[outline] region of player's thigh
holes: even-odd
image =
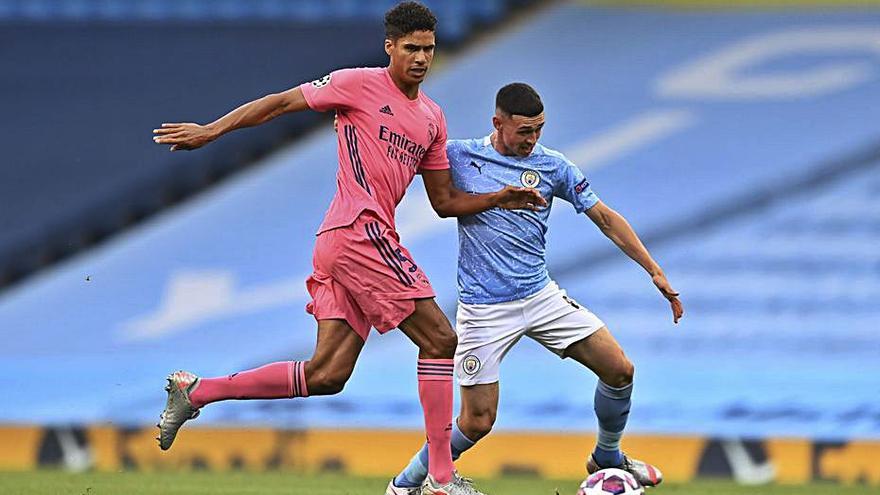
[[[420,350],[419,357],[423,359],[450,359],[454,357],[455,347],[457,343],[457,338],[448,320],[433,298],[414,299],[414,311],[397,326]]]
[[[466,387],[491,384],[499,381],[501,363],[510,350],[516,345],[525,333],[525,321],[522,316],[522,304],[518,301],[494,304],[473,304],[459,303],[456,319],[456,329],[458,340],[455,356],[455,369],[459,384]]]
[[[617,387],[626,385],[632,381],[633,365],[626,356],[622,348],[607,328],[603,327],[589,336],[569,346],[564,353],[564,357],[569,357],[589,368],[606,384]]]
[[[527,335],[561,358],[567,357],[566,352],[572,345],[587,338],[606,326],[604,322],[596,315],[569,297],[566,292],[559,287],[552,281],[547,287],[528,300],[524,309],[527,319],[528,328]]]
[[[364,344],[364,339],[343,319],[323,319],[318,321],[318,332],[317,341],[313,356],[306,366],[306,372],[310,377],[310,381],[322,382],[332,384],[344,383],[351,375]]]

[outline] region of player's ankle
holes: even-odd
[[[592,455],[598,465],[603,468],[619,466],[623,461],[623,454],[619,449],[613,450],[605,450],[598,446],[596,446]]]

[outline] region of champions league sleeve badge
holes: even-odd
[[[540,184],[541,180],[540,176],[538,172],[533,170],[527,170],[522,173],[521,178],[521,183],[526,187],[533,188]]]
[[[316,88],[321,88],[325,86],[330,83],[331,79],[331,75],[329,74],[322,78],[312,81],[311,84]]]

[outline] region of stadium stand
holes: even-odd
[[[1,0],[0,5],[0,20],[40,22],[53,21],[126,21],[166,22],[171,21],[195,21],[199,22],[273,20],[301,22],[379,22],[387,9],[396,2],[388,0],[298,0],[294,2],[279,0],[115,0]],[[433,9],[443,20],[438,29],[445,42],[457,42],[466,36],[473,27],[497,21],[512,9],[532,3],[528,0],[482,0],[478,2],[463,0],[431,0],[423,2]]]
[[[173,156],[158,153],[149,138],[149,130],[170,119],[211,120],[234,105],[320,76],[338,67],[378,64],[386,59],[381,50],[382,15],[394,1],[181,1],[1,0],[0,5],[0,64],[0,105],[10,117],[0,124],[0,143],[8,152],[1,171],[0,190],[5,202],[0,217],[0,287],[93,244],[244,167],[269,150],[300,134],[320,120],[314,115],[298,115],[255,132],[244,132],[204,153]],[[500,1],[480,2],[437,2],[444,43],[454,47],[476,28],[498,22],[511,8],[528,2]],[[333,43],[344,31],[346,43]],[[303,48],[332,46],[332,50]]]
[[[579,301],[605,319],[636,364],[635,402],[629,425],[637,448],[646,448],[669,464],[668,480],[685,480],[697,473],[741,476],[730,459],[748,450],[762,452],[746,463],[761,483],[761,456],[779,459],[777,480],[803,482],[813,478],[878,482],[875,458],[880,437],[878,303],[880,289],[880,80],[877,76],[880,15],[876,10],[758,12],[621,10],[568,3],[551,6],[473,50],[465,50],[431,76],[425,90],[445,108],[452,138],[487,134],[496,89],[514,79],[531,83],[543,94],[548,118],[543,144],[563,151],[584,169],[598,196],[631,220],[682,295],[687,315],[676,328],[667,306],[640,269],[613,248],[589,222],[564,203],[554,205],[548,256],[552,275]],[[314,342],[314,321],[304,310],[313,236],[335,187],[336,135],[327,127],[265,157],[256,166],[96,247],[43,271],[0,294],[1,423],[53,425],[44,443],[69,432],[65,426],[113,423],[118,430],[90,428],[89,442],[124,446],[118,460],[149,468],[168,467],[144,425],[152,425],[163,401],[162,377],[181,367],[211,376],[276,360],[307,358]],[[261,425],[283,430],[260,430],[255,449],[276,444],[330,453],[313,464],[357,455],[347,442],[378,442],[395,435],[381,429],[420,429],[422,422],[416,390],[415,349],[399,332],[372,336],[343,395],[305,400],[222,403],[206,408],[192,431],[196,451],[227,445],[207,440],[222,425]],[[558,476],[582,475],[581,461],[556,450],[560,443],[579,449],[593,437],[592,377],[525,340],[505,361],[503,397],[494,442],[476,475],[498,474],[503,447],[518,454],[526,465],[558,465],[564,456],[574,467]],[[402,240],[431,279],[449,315],[455,303],[457,241],[454,220],[437,220],[417,182],[398,211]],[[534,450],[505,435],[528,430],[554,442]],[[224,462],[234,467],[244,458],[231,448]],[[390,446],[405,459],[413,442]],[[380,470],[354,472],[375,475],[395,468],[395,458]],[[674,440],[638,439],[652,434],[677,435]],[[287,434],[287,430],[320,431],[313,436]]]

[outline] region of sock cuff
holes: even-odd
[[[624,399],[629,399],[631,396],[633,387],[633,383],[620,388],[612,387],[599,379],[596,390],[599,394],[610,399],[615,399],[619,400]]]
[[[295,362],[291,361],[287,361],[285,364],[287,365],[287,395],[291,398],[295,397],[294,388],[294,370]]]
[[[290,393],[290,397],[308,397],[308,392],[304,369],[306,361],[292,361],[290,363],[291,371],[289,375],[289,379],[291,383]]]
[[[452,381],[454,367],[454,363],[453,359],[419,359],[417,367],[418,381]]]
[[[453,427],[451,437],[451,442],[454,447],[458,447],[461,450],[466,450],[474,445],[475,445],[476,441],[472,440],[465,435],[461,430],[458,424],[458,417],[453,422]]]

